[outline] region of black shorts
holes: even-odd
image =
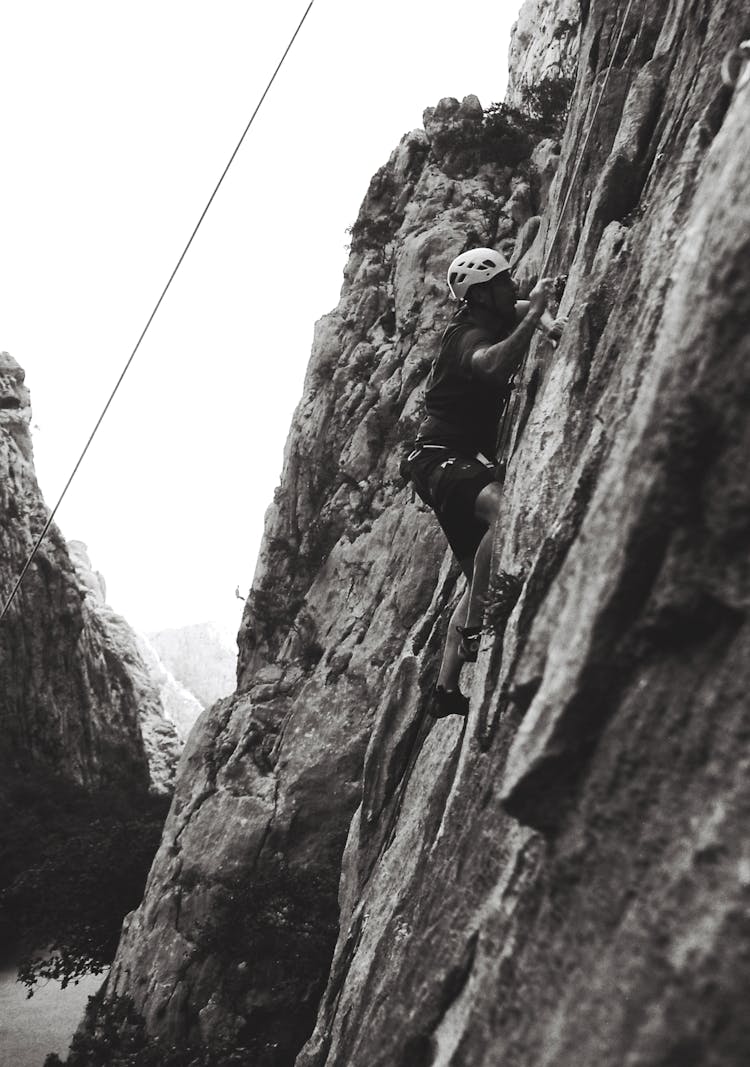
[[[456,455],[453,451],[422,448],[407,461],[408,474],[421,498],[432,508],[455,556],[460,561],[473,557],[489,525],[476,516],[474,510],[477,497],[485,486],[495,481],[494,468],[486,466],[478,458]]]

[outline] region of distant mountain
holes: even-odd
[[[208,708],[219,699],[232,693],[235,688],[237,651],[236,644],[229,630],[213,622],[205,622],[148,634],[148,640],[163,664],[174,677],[200,704],[202,708]]]
[[[184,744],[193,725],[204,709],[202,704],[193,693],[184,686],[165,665],[150,639],[142,634],[138,634],[138,645],[139,651],[148,669],[150,677],[157,688],[165,716],[174,727],[181,744]]]

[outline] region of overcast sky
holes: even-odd
[[[476,93],[485,107],[505,96],[509,34],[521,0],[478,0],[473,5],[442,0],[317,0],[142,346],[57,517],[65,538],[82,540],[108,585],[108,601],[140,630],[151,630],[214,619],[236,631],[243,607],[234,590],[249,591],[262,532],[264,512],[278,483],[289,422],[301,392],[315,321],[338,303],[347,236],[371,177],[406,132],[442,97]],[[33,407],[33,436],[37,474],[48,505],[54,504],[166,281],[307,4],[307,0],[265,4],[234,0],[10,0],[1,7],[0,344],[26,369]]]

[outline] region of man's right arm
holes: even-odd
[[[473,353],[471,361],[472,373],[481,379],[504,385],[519,368],[525,352],[545,310],[549,299],[552,294],[553,279],[545,278],[539,281],[530,294],[528,311],[520,323],[509,337],[490,346],[479,349]]]

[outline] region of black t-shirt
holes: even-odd
[[[488,459],[494,459],[499,422],[504,401],[509,391],[509,385],[497,386],[472,374],[471,360],[474,352],[504,339],[512,331],[501,326],[478,310],[464,305],[453,316],[443,335],[438,356],[433,363],[426,386],[425,399],[426,416],[422,421],[417,438],[419,442],[453,446],[462,454],[483,453]]]

